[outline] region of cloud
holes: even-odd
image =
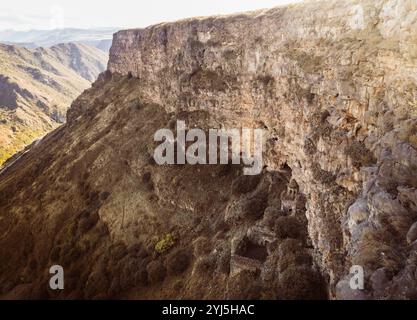
[[[39,13],[25,14],[21,13],[9,12],[5,13],[4,11],[0,13],[0,30],[3,29],[25,30],[34,29],[48,29],[63,28],[69,25],[76,25],[79,23],[79,19],[72,17],[67,17],[64,12],[60,7],[51,7],[49,14]]]
[[[0,6],[0,29],[11,28],[18,30],[37,29],[47,29],[67,27],[82,28],[94,28],[106,26],[137,27],[143,27],[165,21],[170,21],[193,16],[201,16],[245,11],[260,8],[271,7],[301,0],[243,0],[235,1],[213,0],[207,2],[191,0],[155,0],[148,2],[125,0],[118,0],[116,7],[112,3],[99,0],[72,0],[71,2],[62,0],[37,0],[36,2],[27,0],[15,0],[11,1],[1,1]]]

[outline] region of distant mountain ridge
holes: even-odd
[[[98,48],[108,53],[111,45],[113,33],[117,32],[118,28],[79,29],[73,28],[64,28],[66,29],[42,30],[36,30],[22,31],[8,30],[0,31],[0,42],[7,44],[16,44],[31,49],[39,47],[50,47],[62,43],[81,43],[90,45]]]
[[[73,70],[82,77],[90,82],[94,82],[97,79],[98,75],[106,69],[106,65],[108,58],[107,54],[97,48],[81,43],[67,43],[63,44],[58,44],[46,50],[64,65]]]
[[[0,44],[0,165],[18,151],[33,141],[65,121],[66,112],[72,101],[96,79],[100,73],[106,69],[108,55],[102,51],[94,47],[78,43],[68,43],[45,48],[29,49],[17,46]]]

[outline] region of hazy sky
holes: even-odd
[[[145,1],[129,0],[29,0],[0,1],[0,30],[10,28],[19,30],[36,29],[48,29],[68,27],[86,28],[97,27],[120,27],[124,28],[143,27],[165,21],[170,21],[188,17],[230,13],[277,6],[302,1],[300,0],[149,0]]]

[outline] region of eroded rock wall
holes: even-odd
[[[346,280],[341,281],[348,273],[351,265],[358,264],[365,268],[368,292],[360,297],[409,297],[415,295],[415,236],[405,237],[416,219],[417,155],[416,116],[417,3],[411,0],[355,1],[330,1],[311,1],[311,2],[234,16],[202,18],[162,24],[144,29],[121,31],[115,35],[108,68],[113,73],[130,74],[139,78],[145,95],[152,101],[170,111],[183,111],[205,110],[226,127],[265,127],[268,133],[266,164],[270,170],[277,170],[285,163],[289,165],[302,193],[308,198],[306,203],[310,237],[317,252],[317,260],[324,273],[328,274],[332,293],[339,298],[350,296]],[[404,290],[380,290],[405,280],[414,279]]]

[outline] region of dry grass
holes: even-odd
[[[10,158],[17,153],[23,150],[26,146],[30,144],[35,140],[46,133],[46,131],[40,130],[33,130],[22,128],[15,133],[11,135],[11,143],[6,144],[2,145],[0,143],[0,167]],[[0,126],[0,134],[3,134],[4,131],[8,131],[11,132],[11,130],[5,130],[4,126]]]

